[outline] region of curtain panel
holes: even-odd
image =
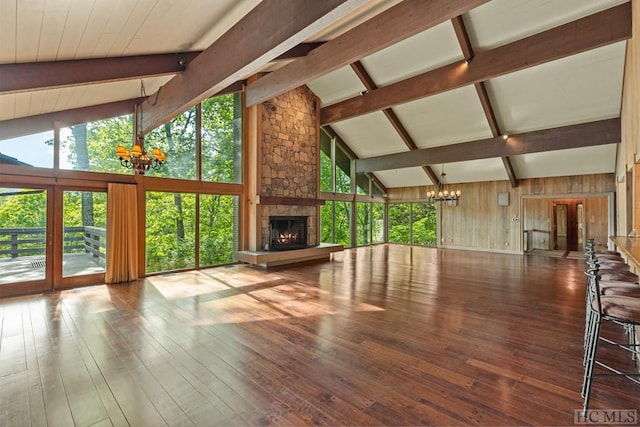
[[[107,253],[105,279],[106,284],[126,282],[138,279],[138,233],[136,185],[109,183],[107,198]]]

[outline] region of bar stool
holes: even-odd
[[[600,278],[596,270],[586,272],[588,278],[587,282],[588,310],[588,321],[586,326],[585,369],[581,394],[584,399],[583,412],[585,416],[588,410],[591,390],[594,377],[598,375],[617,375],[622,376],[640,385],[640,372],[625,372],[604,363],[597,359],[598,344],[602,342],[630,352],[636,355],[638,346],[635,342],[635,326],[640,324],[640,298],[635,297],[611,295],[602,295],[599,282]],[[631,330],[629,342],[619,342],[601,335],[601,327],[604,322],[613,322]],[[607,373],[594,372],[596,367],[603,368]]]

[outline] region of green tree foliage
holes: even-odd
[[[389,242],[419,245],[424,246],[437,246],[437,240],[436,223],[437,225],[436,208],[435,204],[421,203],[399,203],[389,205]]]
[[[20,252],[20,256],[42,255],[44,251],[45,235],[39,230],[44,230],[46,226],[46,211],[47,193],[43,190],[21,189],[0,189],[0,229],[19,228],[35,228],[34,233],[22,234],[17,238],[35,240],[34,242],[21,244],[19,249],[32,249],[25,252]],[[0,235],[0,249],[5,250],[11,250],[11,235]],[[0,258],[11,258],[12,254],[0,254]]]
[[[147,192],[146,197],[146,272],[166,271],[177,269],[195,267],[195,194],[180,193],[181,207],[180,213],[176,206],[174,193],[162,192]],[[182,224],[183,228],[182,237],[178,232],[178,224]]]
[[[241,172],[241,137],[242,133],[241,120],[241,100],[239,94],[232,94],[206,99],[202,104],[202,177],[203,181],[226,182],[240,182]]]
[[[237,222],[238,200],[237,196],[219,195],[200,195],[200,265],[213,265],[233,262],[233,253],[236,248],[237,234]]]
[[[131,174],[130,170],[123,168],[115,154],[115,150],[118,145],[130,147],[133,140],[133,123],[132,115],[126,115],[61,129],[61,135],[66,135],[61,142],[61,155],[65,155],[66,162],[62,163],[62,168],[66,163],[71,169],[78,170],[127,174]]]

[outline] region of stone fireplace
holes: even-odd
[[[260,164],[259,191],[260,217],[260,245],[257,249],[266,249],[273,250],[270,222],[270,217],[306,217],[307,230],[304,242],[300,242],[301,247],[315,246],[319,243],[317,224],[321,202],[317,200],[318,180],[318,120],[317,97],[304,85],[261,104]]]
[[[242,250],[237,252],[237,260],[265,268],[299,262],[330,259],[331,254],[343,250],[342,245],[320,243],[319,220],[320,208],[325,202],[319,198],[319,100],[308,87],[303,86],[246,109],[244,119],[247,124],[246,188],[247,194],[247,230]],[[306,224],[306,230],[299,227]]]

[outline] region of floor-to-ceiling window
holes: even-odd
[[[346,247],[367,245],[385,242],[385,214],[384,193],[368,174],[355,174],[354,159],[352,154],[325,131],[323,129],[320,140],[320,185],[322,197],[327,201],[321,208],[321,241],[329,243],[339,243]]]
[[[394,243],[410,244],[424,246],[437,246],[437,224],[436,205],[423,202],[408,202],[406,203],[393,203],[388,205],[389,224],[388,241]]]

